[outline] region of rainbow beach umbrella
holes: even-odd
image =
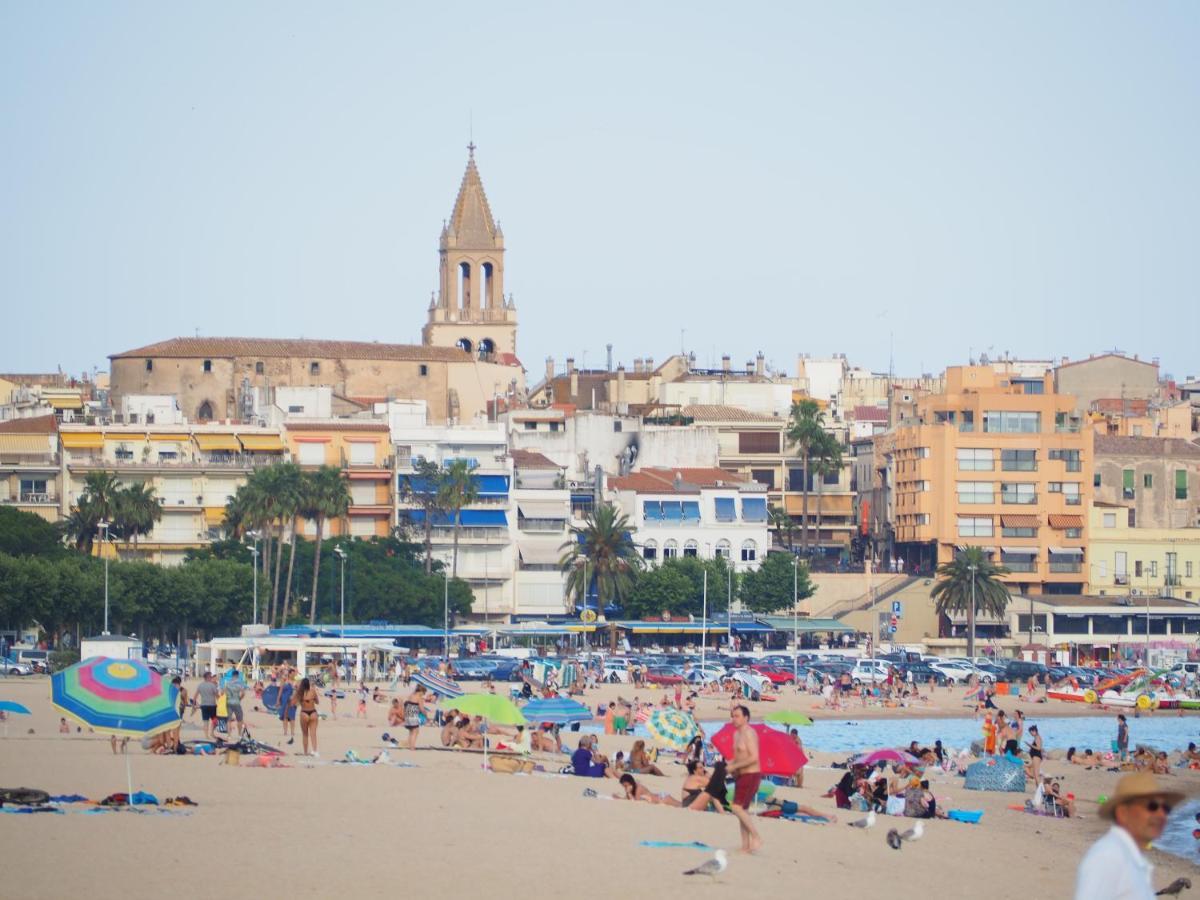
[[[174,685],[164,679],[141,661],[92,657],[52,675],[51,682],[52,702],[55,708],[98,732],[125,737],[151,736],[180,726],[181,720],[178,711],[178,692]]]
[[[684,750],[694,737],[700,733],[697,725],[693,717],[677,709],[669,707],[659,707],[651,713],[645,723],[648,734],[656,743],[675,750]]]

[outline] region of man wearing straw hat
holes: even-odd
[[[1124,776],[1118,781],[1114,792],[1099,809],[1100,816],[1114,822],[1109,831],[1091,847],[1078,867],[1075,900],[1152,900],[1155,896],[1152,880],[1153,867],[1141,851],[1161,835],[1171,809],[1183,799],[1183,794],[1162,788],[1151,773],[1135,773]]]

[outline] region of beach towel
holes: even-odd
[[[641,841],[638,846],[653,848],[679,848],[699,850],[710,852],[714,851],[716,848],[698,841],[687,842],[667,841]]]
[[[994,758],[979,761],[967,767],[965,774],[965,787],[971,790],[1021,792],[1026,791],[1026,779],[1023,765],[1010,763],[1001,758]]]

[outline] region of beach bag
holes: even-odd
[[[511,757],[493,756],[490,761],[490,767],[493,772],[504,774],[525,774],[533,771],[534,765],[533,760],[519,759]]]
[[[897,795],[893,795],[888,798],[885,811],[887,815],[894,816],[903,816],[905,813],[905,808],[906,804],[905,797]]]

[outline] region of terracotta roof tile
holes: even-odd
[[[284,357],[329,359],[334,358],[365,360],[463,362],[472,359],[469,354],[457,348],[365,342],[307,339],[177,337],[113,355],[109,359],[141,357],[189,358]]]
[[[877,406],[862,405],[858,405],[853,408],[852,418],[856,421],[888,422],[888,410]]]
[[[757,413],[736,406],[713,404],[694,404],[685,406],[681,410],[683,416],[692,418],[697,421],[715,421],[782,424],[782,419]]]
[[[510,451],[511,457],[516,468],[533,469],[556,469],[563,468],[538,451],[517,448]]]
[[[733,489],[754,488],[758,483],[745,480],[744,476],[723,469],[706,467],[702,468],[655,468],[643,469],[624,476],[612,477],[608,485],[615,490],[626,490],[642,493],[698,493],[702,488],[727,487]],[[678,473],[681,483],[676,487],[675,477]]]
[[[53,414],[41,416],[21,418],[0,422],[0,433],[19,434],[54,434],[58,432],[58,423],[56,418]]]
[[[1127,456],[1183,457],[1200,458],[1200,446],[1181,438],[1135,437],[1096,435],[1094,441],[1094,451],[1096,455]]]

